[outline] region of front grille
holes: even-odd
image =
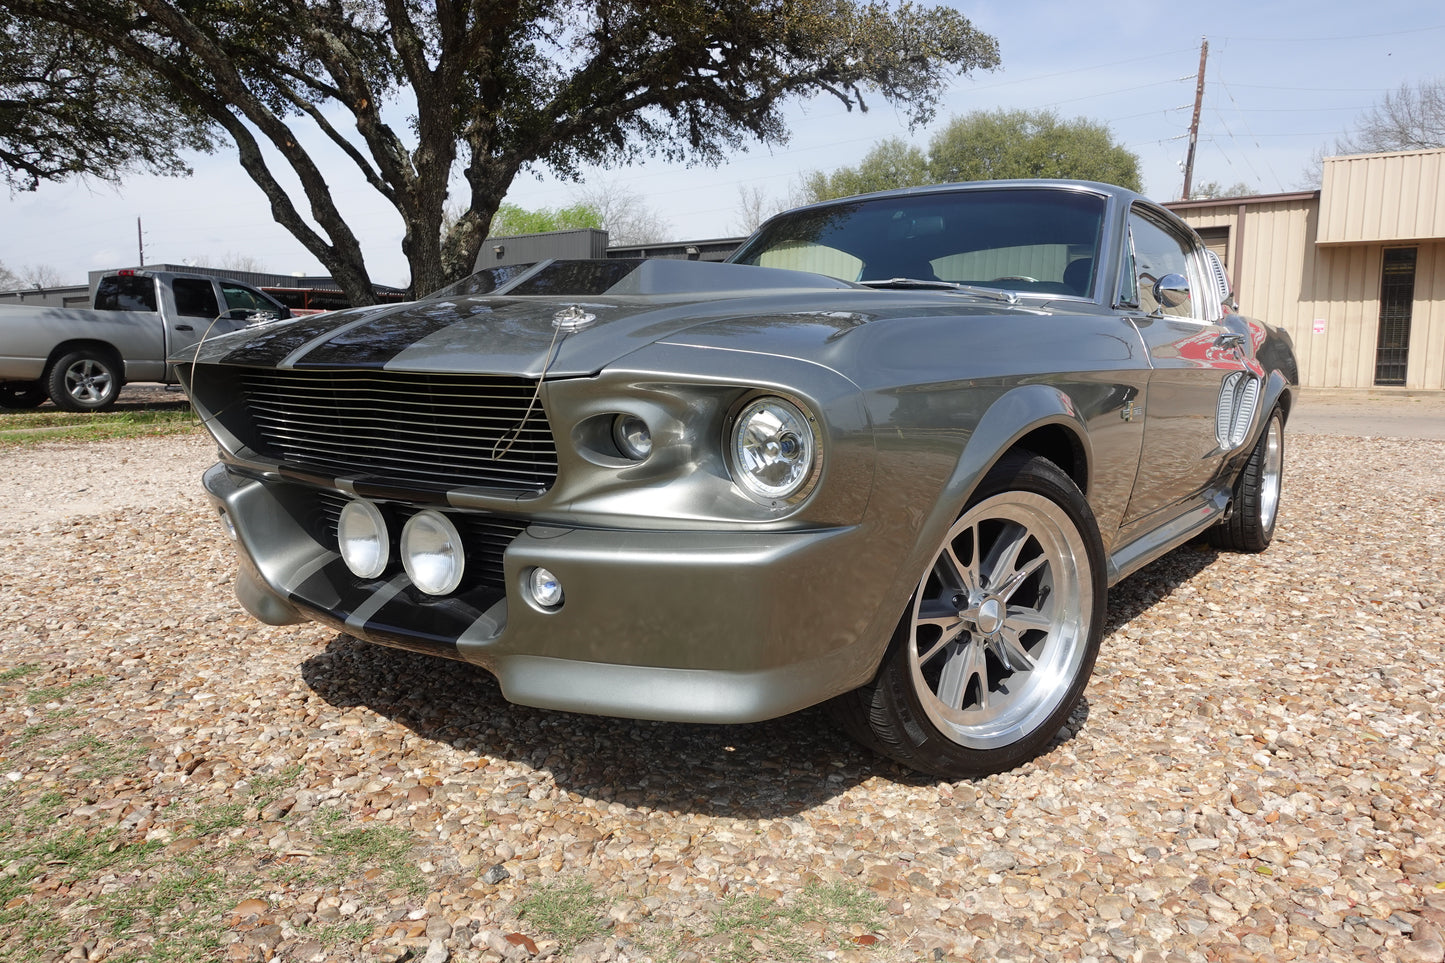
[[[542,493],[556,478],[557,452],[540,400],[533,404],[537,383],[518,378],[357,370],[311,371],[255,369],[241,375],[243,397],[257,434],[253,444],[261,453],[297,470],[332,477],[417,485],[432,489],[485,488]]]
[[[456,526],[463,540],[466,557],[467,585],[481,585],[496,589],[504,588],[503,555],[507,546],[528,526],[526,521],[503,516],[472,512],[448,511],[446,515]],[[330,550],[338,550],[337,524],[342,510],[350,499],[346,494],[332,491],[315,491],[314,508],[302,511],[313,526],[311,534],[321,544]],[[396,557],[396,542],[406,521],[421,509],[401,504],[384,504],[382,513],[387,517],[393,541],[391,556]]]

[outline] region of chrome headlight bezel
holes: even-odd
[[[741,403],[729,419],[725,448],[728,467],[736,486],[756,503],[772,508],[791,507],[803,501],[813,490],[821,473],[824,453],[821,433],[816,416],[801,401],[775,393],[752,395]]]

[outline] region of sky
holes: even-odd
[[[1347,132],[1357,117],[1390,90],[1445,75],[1445,7],[1436,0],[1403,0],[1386,4],[1316,0],[1312,2],[1220,2],[968,0],[952,4],[1000,43],[1001,68],[953,80],[931,125],[910,131],[903,116],[875,96],[864,114],[824,97],[788,107],[791,135],[786,145],[755,146],[715,167],[649,163],[587,173],[584,183],[633,191],[669,225],[671,240],[697,240],[742,234],[740,189],[758,189],[781,201],[808,171],[854,164],[880,139],[899,136],[922,145],[953,116],[980,109],[1046,109],[1105,123],[1120,143],[1140,156],[1146,194],[1162,202],[1179,198],[1202,44],[1209,43],[1194,184],[1244,182],[1261,195],[1303,189],[1311,156]],[[230,254],[245,255],[277,274],[321,274],[319,262],[272,220],[263,193],[243,174],[230,149],[190,159],[195,173],[187,179],[130,176],[118,187],[95,181],[44,185],[36,191],[0,195],[0,264],[19,273],[32,266],[52,267],[63,283],[83,283],[88,271],[136,264],[142,242],[146,263],[220,264]],[[354,168],[336,155],[323,162],[335,197],[363,244],[373,281],[404,286],[410,273],[400,251],[401,223],[395,211],[362,183]],[[506,199],[529,209],[574,204],[579,186],[542,174],[521,173]]]

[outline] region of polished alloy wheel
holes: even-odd
[[[1260,487],[1260,521],[1263,528],[1272,532],[1280,500],[1283,466],[1283,426],[1279,417],[1272,417],[1268,422],[1264,454],[1261,470]]]
[[[975,504],[952,527],[914,599],[908,652],[915,689],[928,720],[948,739],[971,749],[988,749],[1014,744],[1039,727],[1067,697],[1088,651],[1093,602],[1089,557],[1084,540],[1068,514],[1053,500],[1028,491],[1007,491]]]

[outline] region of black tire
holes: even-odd
[[[95,350],[80,350],[64,355],[51,368],[48,374],[47,385],[49,397],[57,407],[74,412],[92,412],[106,410],[115,404],[124,382],[119,362],[110,354]]]
[[[1284,458],[1283,412],[1276,406],[1271,412],[1265,428],[1250,455],[1235,484],[1232,512],[1228,518],[1209,530],[1210,543],[1225,550],[1250,553],[1260,553],[1271,545],[1278,517]]]
[[[42,404],[49,397],[42,383],[38,382],[11,382],[0,384],[0,408],[13,409],[33,409]]]
[[[833,700],[829,709],[849,735],[914,770],[951,779],[1005,772],[1034,757],[1052,739],[1078,705],[1095,662],[1103,632],[1107,591],[1104,554],[1093,513],[1073,481],[1050,461],[1027,453],[1006,456],[986,477],[939,548],[918,585],[873,682]]]

